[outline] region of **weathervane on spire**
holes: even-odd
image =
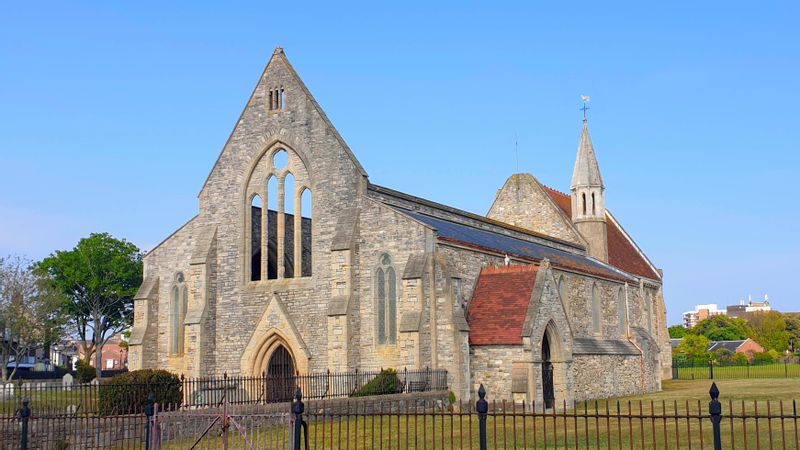
[[[586,110],[590,109],[587,104],[590,101],[590,97],[586,95],[581,95],[581,98],[583,102],[583,107],[578,109],[583,111],[583,120],[586,121],[587,119]]]

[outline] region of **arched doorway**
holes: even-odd
[[[266,367],[267,400],[273,402],[290,401],[293,396],[295,385],[295,365],[291,353],[282,345],[278,345],[276,349],[271,354]]]
[[[546,408],[553,408],[555,403],[554,376],[554,370],[551,358],[550,341],[549,343],[548,333],[545,333],[542,341],[542,366],[543,398]]]

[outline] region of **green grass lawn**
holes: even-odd
[[[652,394],[577,404],[576,409],[554,414],[521,415],[521,405],[506,404],[506,411],[489,415],[487,422],[489,447],[496,448],[596,448],[686,449],[711,447],[711,421],[707,418],[710,380],[671,380],[664,382],[663,391]],[[311,448],[341,449],[398,448],[478,448],[478,422],[475,415],[463,413],[447,411],[428,412],[423,415],[406,414],[315,416],[308,417]],[[746,419],[725,417],[732,411],[739,416],[743,412],[766,414],[769,400],[769,413],[778,414],[782,404],[785,414],[793,414],[792,399],[800,399],[800,381],[793,379],[765,379],[761,380],[717,380],[723,406],[723,448],[744,448],[745,440],[748,448],[800,448],[797,434],[800,430],[796,419]],[[255,423],[243,423],[250,441],[262,448],[289,444],[289,426],[259,426]],[[242,436],[232,430],[229,436],[229,448],[248,448]],[[202,442],[210,448],[219,448],[221,437],[211,437]],[[165,448],[185,448],[187,441],[176,440],[165,443]]]
[[[790,364],[776,363],[775,364],[740,366],[714,366],[714,379],[767,378],[800,378],[800,364],[794,363]],[[677,372],[678,378],[683,380],[710,379],[710,367],[706,366],[700,366],[696,367],[678,367]]]

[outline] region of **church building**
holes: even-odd
[[[258,376],[264,373],[306,373],[394,368],[399,370],[446,369],[451,391],[466,401],[482,382],[493,397],[550,403],[659,391],[662,379],[669,378],[671,360],[661,273],[606,208],[605,187],[586,119],[583,123],[569,194],[553,190],[528,173],[513,174],[500,189],[485,217],[374,184],[280,49],[273,54],[199,194],[199,212],[144,257],[144,281],[134,300],[134,325],[130,341],[129,368],[161,368],[194,377],[229,375]]]

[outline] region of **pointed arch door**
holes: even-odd
[[[267,384],[267,400],[271,402],[276,402],[291,401],[295,386],[295,365],[291,354],[283,345],[279,345],[273,352],[269,359],[266,372]]]
[[[554,369],[551,360],[551,352],[549,339],[547,333],[545,333],[542,342],[542,370],[543,392],[543,398],[546,408],[553,408],[555,403],[554,376]]]

